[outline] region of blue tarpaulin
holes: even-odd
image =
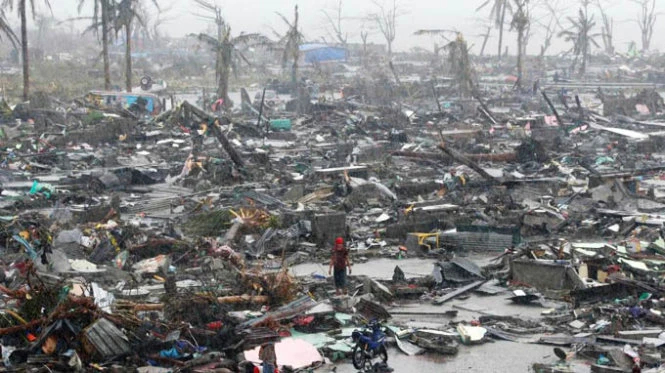
[[[331,46],[324,44],[302,44],[299,49],[303,54],[305,63],[309,64],[322,62],[335,61],[346,61],[348,52],[345,48]]]

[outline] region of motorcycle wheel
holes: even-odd
[[[377,356],[380,357],[381,361],[385,363],[387,363],[388,359],[388,354],[385,346],[383,345],[382,344],[377,352]]]
[[[359,370],[363,369],[365,364],[366,358],[365,352],[364,351],[359,344],[356,344],[353,349],[352,352],[352,360],[354,368]]]

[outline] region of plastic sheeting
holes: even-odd
[[[300,51],[304,56],[304,60],[306,64],[311,64],[332,61],[346,61],[348,53],[346,49],[337,47],[330,46],[323,44],[304,44],[300,46]]]
[[[289,366],[295,369],[299,369],[311,366],[316,363],[323,361],[323,358],[315,346],[308,342],[300,339],[286,338],[275,344],[275,350],[278,366]],[[245,351],[245,359],[256,364],[260,364],[259,354],[260,346],[251,350]]]

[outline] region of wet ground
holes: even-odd
[[[389,365],[398,373],[476,372],[480,373],[497,372],[531,372],[533,363],[553,363],[557,361],[552,346],[492,340],[482,345],[461,346],[457,356],[445,356],[437,354],[428,354],[417,356],[407,356],[397,349],[390,349],[389,354]],[[466,299],[456,299],[439,306],[426,302],[398,302],[388,309],[393,315],[392,323],[414,327],[449,328],[451,322],[476,319],[483,315],[494,315],[513,316],[525,319],[539,319],[545,309],[563,306],[565,304],[552,301],[545,301],[541,304],[527,306],[514,304],[506,298],[511,295],[507,292],[491,296],[472,294]],[[431,275],[434,259],[405,259],[401,260],[382,258],[353,265],[353,275],[364,275],[379,279],[390,279],[397,264],[404,271],[407,277]],[[327,275],[327,268],[325,264],[307,263],[292,267],[291,271],[295,276]],[[480,265],[486,265],[496,253],[488,254],[474,254],[467,257]],[[346,373],[357,372],[349,362],[336,364],[338,373]],[[580,362],[575,364],[575,372],[590,372],[589,367]],[[454,318],[443,315],[448,310],[457,310],[458,314]]]
[[[368,276],[372,278],[388,280],[392,278],[395,266],[399,265],[402,270],[408,278],[424,276],[431,274],[432,272],[434,260],[422,259],[405,259],[401,260],[382,258],[380,259],[375,259],[365,263],[357,263],[352,265],[352,274]],[[308,276],[314,274],[323,275],[327,275],[328,271],[328,265],[323,263],[305,263],[291,267],[291,272],[294,276],[301,277]]]
[[[388,363],[395,373],[430,373],[453,372],[475,372],[479,373],[500,372],[529,372],[533,362],[555,362],[557,359],[551,347],[547,346],[531,344],[517,344],[509,342],[498,341],[491,343],[486,343],[482,345],[468,347],[462,346],[457,356],[445,356],[437,354],[428,354],[417,356],[407,356],[396,349],[390,349]],[[356,371],[350,363],[338,364],[337,373],[355,373]]]

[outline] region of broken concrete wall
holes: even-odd
[[[414,232],[429,232],[435,229],[439,229],[443,224],[437,217],[427,216],[421,216],[417,219],[409,220],[397,223],[387,226],[385,234],[386,238],[406,239],[408,234]]]
[[[346,223],[346,214],[343,212],[328,212],[330,213],[314,214],[311,219],[312,223],[312,233],[317,243],[322,244],[333,244],[336,237],[346,237],[347,228]]]
[[[512,280],[521,283],[540,289],[557,290],[570,290],[584,288],[587,286],[570,264],[561,264],[553,262],[549,262],[532,260],[515,260],[511,262],[511,272]]]

